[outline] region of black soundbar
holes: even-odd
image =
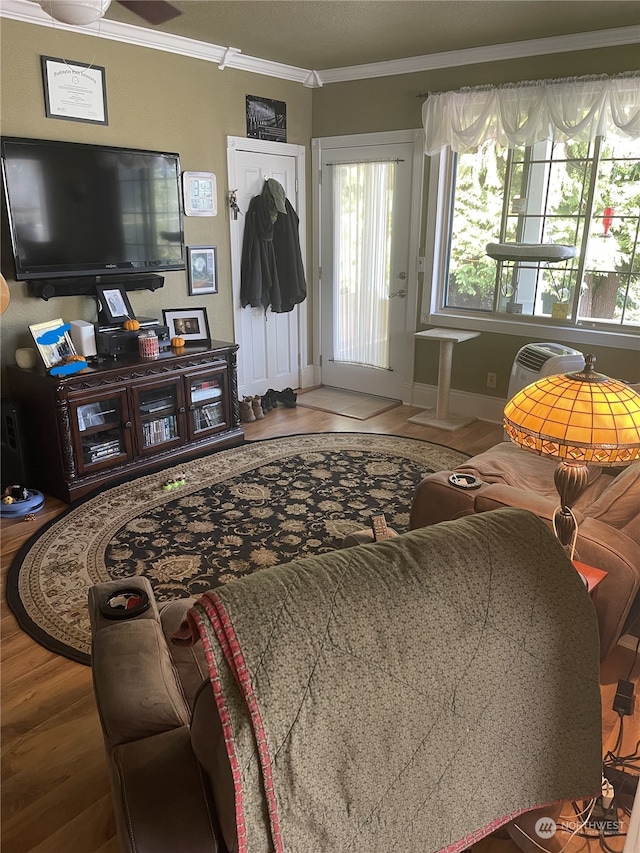
[[[85,295],[96,296],[96,283],[111,283],[123,287],[125,291],[148,290],[152,292],[164,286],[164,276],[156,274],[148,274],[146,275],[106,276],[32,280],[28,282],[31,295],[47,301],[51,298],[58,296],[70,296]]]

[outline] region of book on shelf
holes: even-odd
[[[194,403],[209,399],[213,400],[222,396],[222,390],[216,382],[216,384],[192,386],[191,393],[191,399]]]
[[[208,404],[199,408],[194,411],[194,425],[197,430],[204,429],[220,425],[224,423],[222,402]]]
[[[84,453],[85,462],[92,463],[102,461],[121,454],[122,450],[119,443],[114,446],[110,446],[92,450],[85,448]]]
[[[173,398],[164,398],[141,403],[140,404],[140,410],[145,414],[151,414],[174,406]]]
[[[120,445],[119,439],[114,439],[98,442],[85,442],[83,445],[83,450],[90,453],[105,451],[113,449],[119,449]]]

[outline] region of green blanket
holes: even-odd
[[[188,614],[193,637],[203,639],[234,778],[239,853],[393,853],[424,853],[461,850],[526,810],[558,800],[592,796],[600,791],[601,727],[597,623],[589,595],[558,542],[538,518],[523,510],[503,509],[440,524],[376,544],[362,546],[263,570],[206,594]]]

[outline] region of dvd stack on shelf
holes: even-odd
[[[83,442],[83,454],[85,464],[93,464],[107,460],[122,453],[122,447],[119,437],[108,433],[104,433],[99,437]]]
[[[176,416],[172,414],[165,417],[143,422],[142,426],[144,445],[147,447],[163,443],[176,438],[177,434],[177,427]]]

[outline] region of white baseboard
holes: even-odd
[[[321,379],[321,368],[316,365],[310,364],[300,370],[300,387],[302,389],[311,388],[320,385]]]
[[[619,638],[618,643],[616,644],[635,652],[638,642],[638,638],[633,636],[629,634],[625,634]]]
[[[450,394],[450,410],[461,415],[495,423],[501,423],[506,399],[499,398],[451,389]],[[418,383],[413,383],[411,394],[407,396],[411,400],[410,405],[421,408],[432,408],[436,406],[437,398],[437,387]]]

